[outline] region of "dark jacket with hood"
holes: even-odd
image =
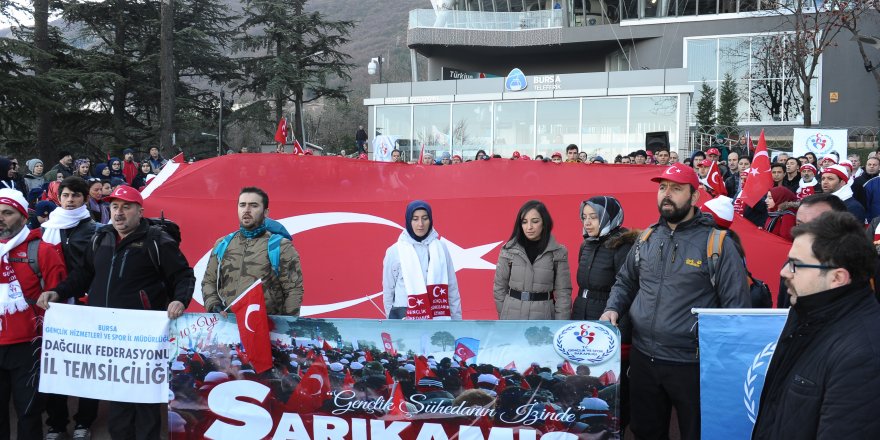
[[[89,292],[89,306],[145,310],[165,310],[171,301],[181,301],[187,307],[194,291],[195,279],[192,269],[176,243],[166,232],[159,233],[156,242],[147,238],[150,227],[143,218],[137,229],[120,241],[116,232],[112,226],[103,226],[96,234],[86,251],[81,270],[72,273],[55,289],[63,300],[77,296],[83,292]],[[155,266],[147,248],[150,244],[156,246],[159,268]]]
[[[0,158],[0,188],[7,188],[14,189],[22,193],[26,201],[28,197],[28,191],[27,186],[21,178],[12,178],[8,177],[10,170],[12,167],[12,162],[8,159],[4,158]]]
[[[654,230],[645,242],[634,245],[617,275],[606,310],[615,311],[620,315],[630,314],[633,328],[633,347],[652,358],[681,363],[695,363],[699,361],[696,329],[697,317],[691,313],[691,308],[748,308],[751,304],[745,265],[730,236],[724,238],[721,254],[715,264],[715,285],[711,282],[707,257],[707,243],[710,233],[716,226],[712,219],[696,211],[693,218],[678,224],[673,231],[664,220],[653,226]],[[635,260],[636,248],[640,254],[638,267]]]
[[[597,240],[585,240],[581,247],[578,260],[577,279],[578,288],[572,311],[571,320],[598,320],[604,311],[619,268],[623,265],[627,255],[638,237],[639,231],[631,231],[624,228],[619,228],[608,235]]]
[[[877,400],[880,395],[880,307],[866,282],[847,285],[799,298],[790,311],[769,365],[760,399],[760,406],[752,437],[754,439],[880,439],[880,419],[877,408]]]

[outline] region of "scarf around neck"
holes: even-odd
[[[11,250],[25,242],[31,231],[27,227],[23,227],[21,231],[15,236],[5,243],[0,244],[0,278],[0,315],[9,315],[27,310],[29,307],[24,296],[21,286],[9,261],[8,255]],[[2,331],[2,324],[0,324],[0,331]]]
[[[71,210],[66,210],[59,206],[52,211],[49,216],[49,220],[42,224],[44,231],[42,237],[43,241],[53,245],[61,243],[61,231],[74,227],[81,221],[91,217],[85,204],[78,208]]]
[[[240,231],[241,235],[247,239],[252,239],[258,237],[263,234],[267,230],[265,222],[258,227],[251,230],[246,229],[240,226]]]

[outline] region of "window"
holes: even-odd
[[[493,154],[498,154],[505,158],[510,158],[515,150],[523,154],[531,155],[535,147],[534,116],[535,101],[530,100],[517,102],[501,102],[495,103],[495,136]]]
[[[792,34],[788,33],[737,36],[686,38],[686,60],[685,65],[688,69],[689,80],[698,91],[703,80],[716,91],[716,104],[719,87],[728,73],[735,80],[740,100],[737,106],[740,123],[790,122],[803,123],[801,83],[794,73],[794,67],[789,58]],[[816,70],[817,76],[812,79],[810,87],[811,95],[812,123],[819,123],[818,105],[821,65]],[[695,95],[694,102],[700,98]],[[696,108],[691,108],[692,114]]]
[[[450,104],[441,104],[439,105],[415,105],[413,109],[413,140],[414,146],[417,151],[421,151],[422,144],[425,146],[425,151],[433,154],[435,158],[439,159],[439,155],[445,152],[449,152],[451,148],[451,142],[449,126],[450,118]]]
[[[627,142],[628,134],[627,128],[628,114],[628,97],[612,98],[584,99],[582,105],[582,134],[583,132],[581,150],[601,155],[609,162],[616,154],[625,154],[636,148],[630,148]]]
[[[412,157],[411,144],[410,140],[411,136],[411,121],[412,107],[408,105],[403,106],[379,106],[376,108],[375,125],[377,133],[382,135],[386,135],[397,139],[397,146],[403,152],[409,152],[408,157]]]
[[[564,148],[569,144],[579,144],[579,100],[550,100],[550,101],[537,101],[537,149],[535,153],[549,157],[553,152],[558,151],[564,153]]]
[[[460,153],[466,161],[474,158],[478,150],[484,149],[487,153],[491,152],[492,142],[492,103],[467,103],[465,104],[453,104],[452,110],[453,130],[453,152]]]

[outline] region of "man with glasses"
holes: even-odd
[[[791,231],[794,238],[787,262],[780,272],[790,294],[792,306],[767,371],[752,439],[835,437],[839,438],[880,438],[880,424],[875,405],[880,388],[880,308],[867,281],[873,274],[876,256],[870,242],[865,239],[863,224],[849,213],[827,212],[811,222],[797,226]]]

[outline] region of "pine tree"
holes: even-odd
[[[731,74],[727,73],[719,88],[719,103],[717,117],[717,124],[724,128],[733,128],[737,126],[739,116],[737,112],[737,108],[739,100],[736,83]]]
[[[255,101],[241,110],[252,119],[267,121],[266,127],[275,128],[268,120],[278,121],[284,114],[285,107],[289,101],[294,101],[296,113],[293,123],[295,138],[302,140],[302,104],[322,98],[345,99],[348,91],[343,82],[350,81],[350,71],[354,66],[348,62],[349,56],[339,50],[341,46],[350,41],[350,34],[354,26],[352,21],[330,21],[318,12],[305,12],[304,7],[307,0],[253,0],[246,5],[241,30],[243,34],[237,41],[236,51],[247,55],[240,59],[246,79],[237,87],[238,92],[253,94]]]
[[[710,86],[704,81],[701,86],[700,91],[700,97],[698,101],[695,115],[697,127],[700,133],[709,133],[711,129],[715,126],[716,121],[715,114],[715,108],[716,90]]]

